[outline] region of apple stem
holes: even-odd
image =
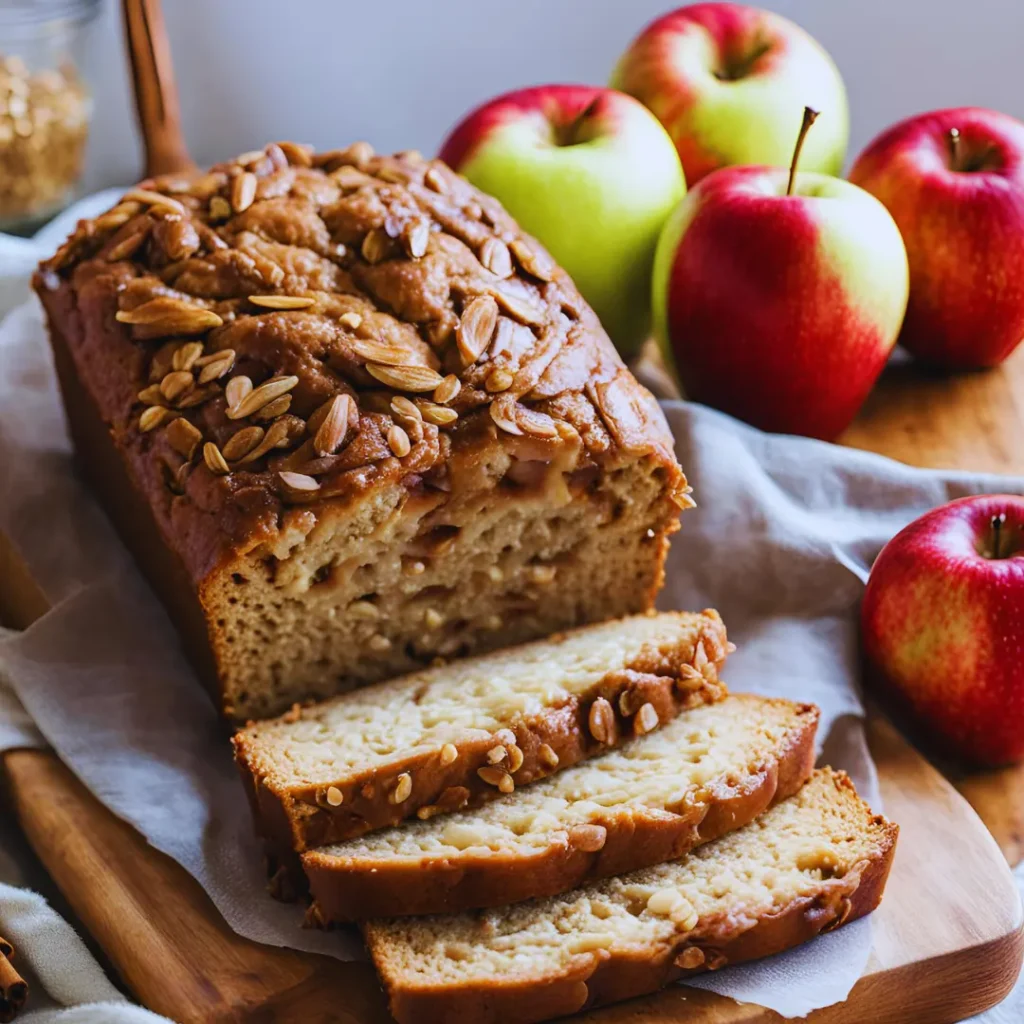
[[[993,558],[998,560],[1002,558],[1001,544],[1002,536],[1002,529],[1006,521],[1006,513],[1002,512],[997,515],[993,515],[991,519],[991,525],[993,532]]]
[[[948,132],[951,154],[952,170],[959,170],[960,166],[960,144],[961,138],[959,128],[953,127]]]
[[[559,145],[566,146],[570,146],[576,144],[576,137],[577,133],[584,123],[594,112],[602,98],[598,96],[590,102],[576,118],[559,133],[560,136]]]
[[[798,162],[806,137],[811,126],[820,113],[805,105],[802,123],[795,146],[790,166],[786,193],[787,197],[793,193]]]

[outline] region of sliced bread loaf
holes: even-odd
[[[400,1024],[527,1024],[653,991],[680,977],[776,953],[872,911],[881,898],[895,846],[897,827],[869,810],[843,772],[819,770],[799,792],[747,826],[695,850],[680,860],[595,883],[567,894],[485,912],[372,922],[364,926],[365,939],[389,995],[391,1012]]]
[[[261,833],[279,855],[341,841],[400,821],[421,811],[430,814],[485,802],[667,722],[684,709],[716,701],[726,693],[717,676],[727,652],[726,630],[716,611],[695,614],[676,612],[635,616],[569,632],[550,639],[406,676],[245,727],[235,735],[235,750]]]
[[[315,902],[310,919],[325,924],[377,917],[438,913],[501,905],[565,891],[590,881],[678,858],[691,849],[748,823],[774,802],[794,794],[812,773],[818,708],[748,695],[733,695],[718,703],[689,711],[650,736],[635,740],[480,808],[410,823],[302,854],[302,862]]]

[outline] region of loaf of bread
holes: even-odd
[[[302,864],[315,903],[309,917],[321,925],[378,917],[420,915],[496,906],[563,892],[585,882],[676,859],[693,848],[747,824],[774,803],[793,795],[812,773],[818,709],[812,706],[748,695],[734,695],[718,703],[688,711],[663,728],[482,807],[370,833],[364,837],[302,854]]]
[[[391,1013],[400,1024],[528,1024],[653,991],[682,977],[779,952],[869,913],[880,901],[895,847],[897,827],[869,811],[844,773],[821,769],[798,793],[743,828],[695,850],[681,860],[595,883],[567,894],[484,912],[372,922],[364,926],[365,939],[389,996]]]
[[[583,628],[510,650],[479,656],[368,687],[244,728],[235,737],[236,757],[253,804],[258,830],[278,856],[351,838],[416,815],[423,817],[491,800],[668,722],[682,710],[720,699],[726,693],[717,676],[729,650],[724,627],[716,612],[650,614]]]
[[[536,638],[567,627],[652,608],[679,510],[692,504],[660,408],[624,365],[571,281],[498,204],[439,163],[410,152],[381,158],[364,143],[326,153],[282,142],[190,178],[166,177],[144,182],[107,213],[80,225],[33,279],[46,314],[70,427],[84,472],[180,628],[189,652],[226,714],[240,721],[279,714],[298,701],[323,697],[444,659]]]

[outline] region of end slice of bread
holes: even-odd
[[[750,824],[692,852],[680,860],[595,883],[567,894],[494,910],[456,915],[377,921],[364,925],[366,942],[389,995],[391,1012],[400,1024],[528,1024],[653,991],[679,978],[780,952],[870,912],[880,901],[895,848],[898,827],[870,811],[844,773],[824,768],[797,793]]]
[[[732,695],[721,702],[689,711],[653,734],[631,742],[476,809],[405,824],[303,854],[302,863],[315,903],[309,917],[321,925],[376,917],[418,915],[496,906],[559,893],[590,881],[679,858],[693,848],[747,824],[774,803],[795,793],[812,773],[818,708],[750,695]]]
[[[715,611],[696,614],[676,612],[629,617],[404,677],[245,727],[235,735],[235,752],[256,816],[258,830],[279,856],[348,839],[400,821],[428,807],[431,814],[484,803],[666,723],[683,710],[720,700],[726,693],[717,676],[728,648],[724,625]]]

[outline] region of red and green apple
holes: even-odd
[[[801,125],[800,113],[805,105],[822,112],[822,123],[805,146],[803,168],[837,176],[842,168],[848,137],[848,107],[842,78],[828,53],[800,27],[778,14],[734,3],[697,3],[664,15],[645,28],[621,58],[611,78],[612,86],[638,98],[657,115],[675,141],[690,187],[716,168],[734,165],[787,166]]]
[[[609,89],[570,85],[552,85],[521,90],[495,98],[470,113],[448,136],[438,155],[478,187],[495,196],[526,231],[538,238],[572,277],[623,355],[633,354],[650,333],[650,277],[659,231],[685,191],[685,179],[672,142],[656,118],[635,99]]]
[[[790,171],[768,167],[736,167],[715,171],[691,190],[667,222],[657,249],[653,287],[655,328],[667,359],[674,363],[687,397],[730,413],[762,429],[833,439],[849,424],[878,377],[894,345],[906,305],[908,286],[907,259],[898,229],[880,202],[853,184],[823,174],[794,170],[815,112],[807,110]]]

